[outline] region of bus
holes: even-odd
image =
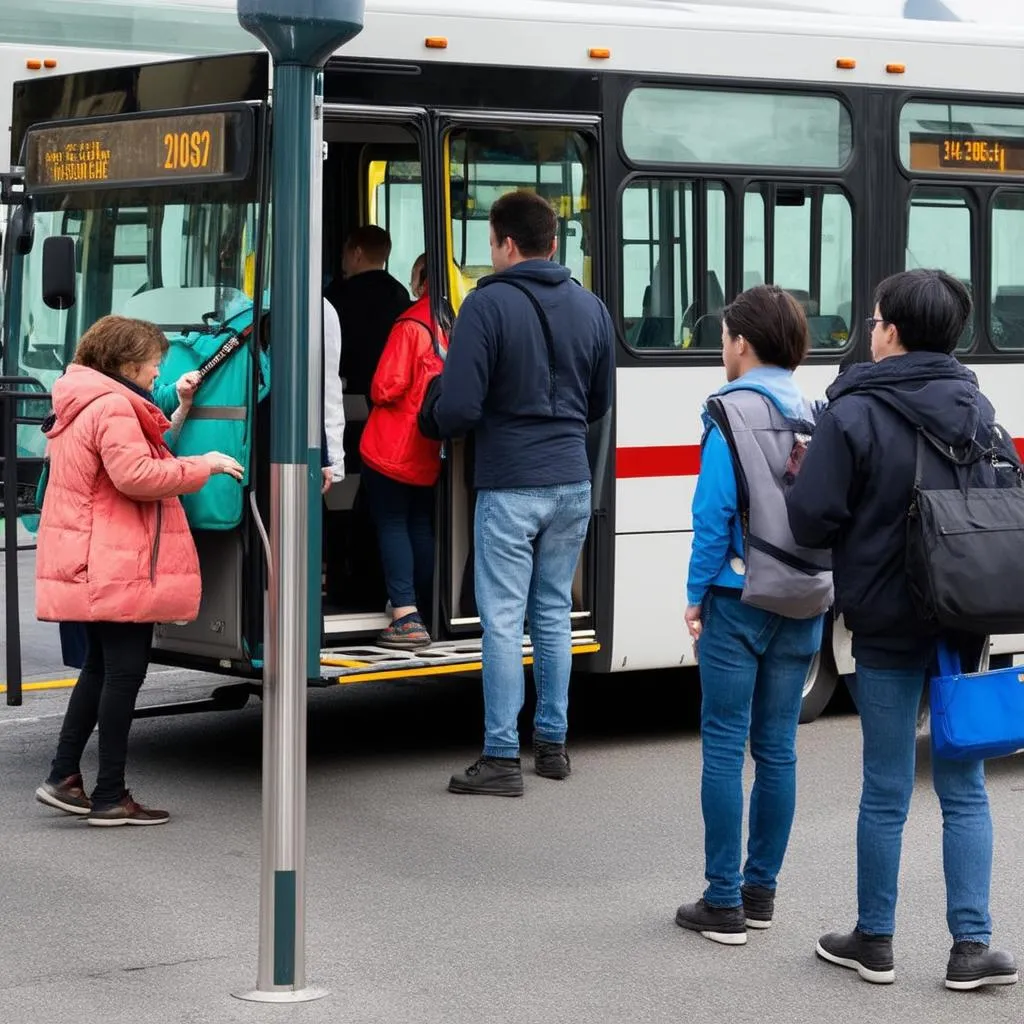
[[[402,281],[417,253],[429,253],[430,291],[440,320],[449,321],[489,265],[488,210],[501,193],[523,187],[548,197],[561,216],[556,259],[607,303],[617,327],[615,402],[587,440],[594,473],[592,521],[574,583],[573,644],[579,670],[603,674],[696,665],[683,617],[703,400],[721,385],[720,311],[733,295],[757,282],[776,283],[796,296],[807,312],[814,348],[798,376],[805,394],[821,396],[842,365],[867,358],[872,286],[888,274],[910,267],[941,267],[969,284],[976,311],[958,349],[1024,451],[1024,64],[1024,32],[1008,28],[698,4],[440,0],[426,9],[410,0],[368,0],[364,31],[331,58],[324,72],[324,151],[295,157],[321,162],[322,193],[310,213],[322,224],[325,275],[339,274],[343,239],[358,224],[379,223],[394,239],[390,267]],[[31,78],[14,86],[11,156],[24,192],[4,245],[9,322],[4,351],[6,372],[36,377],[45,390],[63,370],[83,329],[109,311],[154,320],[174,339],[249,302],[257,327],[239,356],[257,364],[269,277],[272,200],[267,188],[273,133],[271,70],[266,52],[253,51]],[[449,445],[437,497],[437,565],[431,648],[412,654],[375,649],[372,638],[387,623],[382,597],[353,573],[341,602],[326,602],[308,625],[321,651],[319,685],[467,672],[480,668],[480,623],[472,594],[471,495],[464,442]],[[194,530],[205,583],[198,621],[157,626],[155,660],[258,680],[262,671],[265,577],[259,485],[266,478],[265,425],[251,393],[239,419],[252,452],[237,521]],[[805,686],[803,720],[819,715],[853,662],[842,620],[832,623]],[[43,248],[56,235],[74,239],[76,300],[71,309],[51,309],[43,299]],[[357,527],[359,455],[349,448],[346,480],[329,494],[325,534],[339,536]],[[207,164],[176,160],[175,139],[195,133],[211,142]],[[989,656],[1009,659],[1024,650],[1024,635],[992,638]],[[348,430],[355,434],[367,414],[365,396],[345,393]],[[39,431],[22,430],[20,448],[42,454]],[[35,234],[31,252],[18,240],[30,219]],[[311,572],[318,577],[323,553],[311,552]],[[49,159],[70,161],[57,176]]]

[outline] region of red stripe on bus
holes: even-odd
[[[700,471],[700,445],[678,445],[680,446],[621,447],[616,450],[616,477],[620,479],[684,476],[694,476]]]
[[[700,466],[700,445],[679,445],[675,446],[643,446],[618,448],[616,452],[616,478],[621,479],[658,478],[698,475]],[[1024,438],[1017,437],[1014,441],[1017,450],[1024,461]]]

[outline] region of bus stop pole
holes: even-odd
[[[308,636],[313,624],[319,639],[321,623],[309,624],[309,594],[310,553],[307,539],[320,531],[310,528],[310,500],[320,476],[319,389],[311,384],[311,341],[320,337],[320,252],[312,253],[309,232],[312,208],[321,202],[313,186],[319,179],[319,144],[323,129],[315,98],[318,79],[330,54],[362,30],[364,0],[238,0],[239,23],[266,46],[274,62],[272,196],[273,244],[270,293],[272,361],[270,561],[263,711],[263,834],[260,891],[259,951],[256,989],[236,994],[239,998],[264,1002],[304,1002],[326,995],[326,991],[306,985],[304,901],[306,770],[306,681],[320,666],[312,663]]]

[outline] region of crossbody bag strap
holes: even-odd
[[[435,353],[442,361],[446,360],[446,351],[442,348],[435,332],[426,322],[416,317],[404,316],[399,316],[394,323],[409,322],[414,323],[423,327],[427,332],[430,337],[432,346]]]

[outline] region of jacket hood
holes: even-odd
[[[792,372],[784,368],[772,366],[763,366],[749,371],[734,381],[728,383],[719,390],[718,394],[724,394],[738,390],[750,390],[758,392],[773,402],[782,414],[790,419],[805,420],[813,420],[811,408],[796,384]]]
[[[478,282],[478,286],[501,277],[513,277],[541,285],[555,286],[563,283],[571,279],[571,271],[566,267],[547,259],[530,259],[514,265],[503,271],[483,278]]]
[[[146,399],[138,392],[122,384],[113,378],[93,369],[72,363],[53,386],[52,395],[55,422],[44,424],[44,433],[49,438],[56,437],[68,429],[81,413],[95,401],[108,395],[117,394],[128,399],[148,439],[159,447],[163,442],[163,434],[169,428],[170,423],[156,405]]]
[[[916,427],[921,428],[948,445],[963,448],[982,434],[982,440],[990,433],[995,421],[995,412],[990,402],[979,390],[976,376],[952,356],[939,353],[913,352],[906,355],[887,358],[877,363],[860,363],[852,365],[828,388],[827,397],[832,402],[848,394],[862,394],[872,396],[895,409]]]

